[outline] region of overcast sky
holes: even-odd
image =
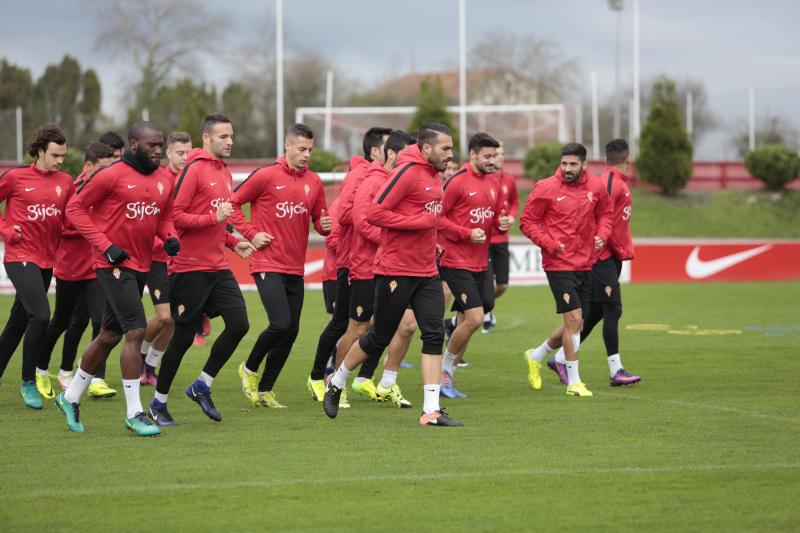
[[[733,155],[727,141],[731,127],[747,119],[747,89],[755,86],[758,116],[781,114],[800,130],[800,0],[641,0],[641,73],[644,80],[663,73],[679,81],[690,77],[704,83],[712,110],[723,127],[698,146],[698,157],[715,158]],[[458,0],[284,0],[285,44],[287,55],[308,50],[323,54],[341,70],[367,84],[412,71],[423,72],[458,66]],[[19,65],[31,68],[35,77],[40,75],[48,63],[57,63],[66,52],[78,58],[84,68],[92,65],[98,72],[104,92],[103,112],[121,117],[124,82],[132,77],[130,66],[122,58],[112,59],[96,47],[93,32],[99,22],[79,0],[47,0],[31,1],[3,0],[0,9],[0,55]],[[576,58],[581,77],[593,69],[598,72],[601,93],[608,94],[613,84],[615,19],[606,0],[467,0],[467,41],[474,44],[484,32],[498,30],[550,39],[560,47],[566,58]],[[260,34],[258,24],[274,16],[273,0],[215,0],[207,2],[210,11],[228,14],[233,24],[229,46],[236,47],[244,37],[252,41]],[[632,0],[626,0],[621,23],[623,84],[630,88],[632,56]],[[202,67],[203,77],[221,86],[237,73],[208,60]]]

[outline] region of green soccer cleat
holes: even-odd
[[[88,397],[95,399],[100,399],[111,398],[117,394],[116,390],[111,388],[104,379],[99,379],[91,382],[88,388]]]
[[[79,403],[72,403],[66,400],[64,396],[64,391],[55,397],[55,403],[57,407],[65,415],[68,431],[82,433],[84,432],[84,427],[80,420],[80,416]]]
[[[313,400],[319,402],[323,400],[326,385],[324,380],[312,380],[310,375],[307,380],[307,388],[310,393]]]
[[[160,434],[160,430],[147,416],[144,412],[140,412],[132,418],[126,418],[125,422],[125,426],[128,430],[136,433],[137,435],[145,437],[152,436],[156,436]]]
[[[238,366],[238,371],[241,381],[242,392],[248,400],[253,406],[257,406],[259,403],[259,394],[258,390],[259,374],[254,372],[245,371],[245,363],[243,362]]]
[[[384,388],[379,384],[376,388],[377,401],[389,401],[399,408],[408,408],[412,407],[411,402],[404,398],[401,392],[400,387],[396,384],[389,388]]]
[[[258,392],[258,406],[270,408],[277,408],[279,409],[286,408],[286,406],[280,403],[277,399],[275,393],[271,391],[265,392]]]
[[[25,405],[34,409],[43,409],[43,402],[39,392],[34,381],[22,381],[21,392]]]
[[[533,390],[540,390],[542,386],[541,371],[541,363],[532,359],[531,355],[534,349],[525,350],[524,357],[528,366],[528,380]]]
[[[42,375],[37,372],[35,376],[35,381],[37,390],[43,399],[52,400],[55,396],[55,392],[52,385],[50,377],[48,374]]]
[[[354,380],[351,385],[352,391],[361,396],[377,401],[376,386],[372,380],[367,379],[363,381]]]

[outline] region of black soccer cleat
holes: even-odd
[[[328,417],[333,418],[337,417],[339,406],[339,402],[342,391],[343,390],[330,383],[325,392],[323,399],[323,407],[325,412]]]
[[[450,419],[446,412],[442,409],[439,410],[427,415],[423,410],[419,422],[421,426],[459,427],[463,427],[463,423]]]

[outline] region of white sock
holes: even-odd
[[[59,375],[65,377],[70,376],[72,375],[72,371],[66,371],[62,369],[60,370],[59,371]]]
[[[256,371],[251,370],[248,368],[246,362],[243,367],[244,373],[249,374],[253,374],[257,373],[257,369]]]
[[[566,364],[565,354],[562,346],[557,352],[556,351],[555,358],[556,362],[562,364]]]
[[[622,369],[623,367],[621,363],[621,358],[619,352],[608,357],[608,363],[610,375],[612,377],[614,377],[618,371]]]
[[[43,376],[47,376],[48,372],[48,370],[46,369],[41,369],[38,367],[35,368],[36,373]]]
[[[141,355],[145,356],[148,354],[149,350],[151,347],[151,343],[147,341],[143,340],[141,345],[140,350]]]
[[[152,367],[157,367],[165,351],[159,351],[152,347],[150,347],[147,354],[145,361],[146,364]]]
[[[439,400],[440,390],[440,384],[426,384],[424,387],[424,401],[423,412],[427,414],[440,410]]]
[[[578,360],[573,361],[566,361],[566,367],[568,378],[568,386],[572,386],[572,385],[581,381],[580,379],[578,367],[579,367]]]
[[[452,376],[454,375],[456,367],[455,362],[457,355],[451,353],[446,348],[444,356],[442,359],[442,369],[447,372]]]
[[[361,383],[368,381],[368,379],[364,377],[358,377],[353,381]]]
[[[154,399],[155,399],[164,404],[166,404],[168,400],[168,394],[163,394],[155,391],[154,395]]]
[[[346,386],[347,380],[352,370],[348,370],[344,365],[343,362],[336,371],[333,376],[330,383],[340,389],[344,389]]]
[[[384,369],[383,374],[380,381],[380,386],[385,389],[389,389],[396,384],[398,372]]]
[[[132,418],[139,413],[144,412],[140,398],[140,382],[138,378],[129,380],[123,379],[122,381],[127,407],[127,418]]]
[[[92,377],[91,382],[92,383],[96,383],[105,381],[103,380],[105,379],[98,377]]]
[[[204,372],[201,372],[198,378],[198,380],[200,380],[204,382],[208,387],[211,387],[213,383],[214,379],[215,378],[211,376]]]
[[[457,327],[458,324],[457,319],[457,315],[455,315],[451,317],[450,322],[453,327]]]
[[[540,362],[551,353],[554,351],[554,348],[550,347],[546,339],[541,345],[534,349],[530,356],[532,360]]]
[[[483,322],[486,323],[491,323],[493,317],[492,312],[485,313],[485,314]]]
[[[88,387],[93,376],[87,373],[80,368],[78,368],[75,376],[68,388],[64,393],[64,398],[71,403],[79,403],[82,395]]]

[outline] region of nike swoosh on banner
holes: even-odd
[[[305,263],[304,268],[304,275],[307,276],[318,271],[322,270],[323,266],[324,259],[315,260],[310,262]]]
[[[685,269],[688,276],[693,279],[703,279],[714,275],[747,260],[763,253],[772,248],[772,245],[768,244],[753,249],[747,250],[708,261],[704,261],[699,258],[699,254],[700,246],[696,246],[692,251],[686,261]]]

